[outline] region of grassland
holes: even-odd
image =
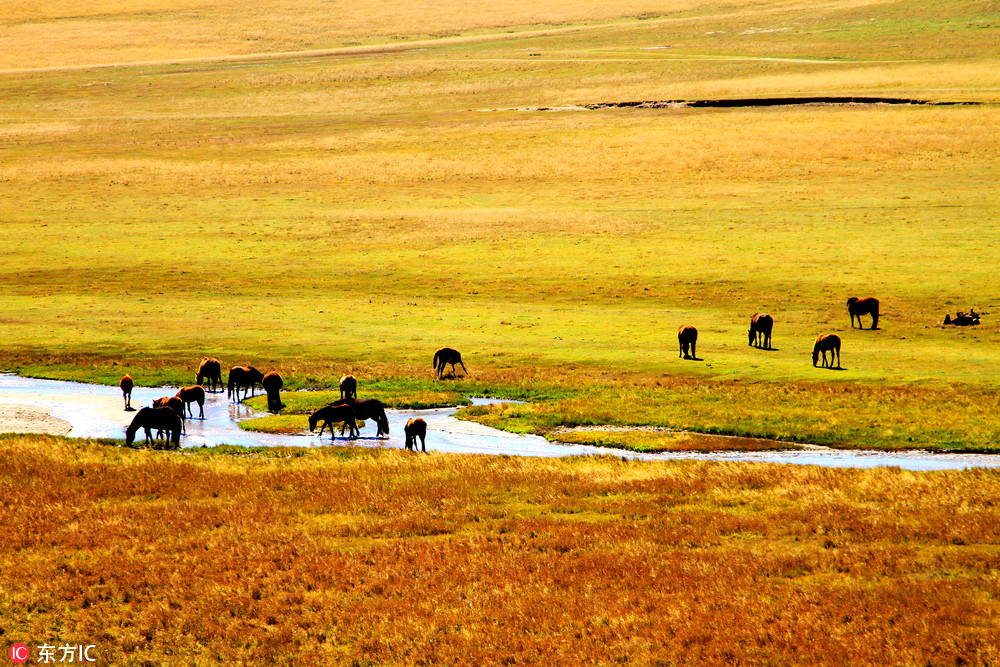
[[[996,3],[945,0],[516,2],[379,3],[158,0],[0,4],[0,368],[41,376],[115,383],[127,371],[141,384],[190,383],[202,355],[281,371],[290,389],[332,387],[347,370],[361,378],[361,392],[401,404],[461,401],[469,393],[525,398],[530,404],[471,409],[465,416],[507,429],[553,434],[567,426],[607,427],[571,437],[616,447],[691,446],[659,435],[616,434],[610,427],[654,426],[852,447],[1000,448],[1000,305],[993,281],[1000,270],[1000,62]],[[110,664],[712,664],[997,664],[997,475],[991,472],[911,473],[695,463],[627,463],[615,458],[547,461],[366,450],[149,452],[39,436],[2,436],[0,457],[0,634],[6,641],[93,641]],[[589,102],[788,96],[891,96],[978,105],[579,110]],[[844,303],[851,294],[882,299],[881,330],[850,330]],[[808,355],[813,337],[830,331],[844,337],[843,370],[814,369]],[[461,349],[472,376],[440,382],[431,378],[430,355],[444,344]],[[744,331],[755,310],[775,316],[774,351],[751,350]],[[678,360],[675,333],[681,323],[699,327],[699,361]],[[974,306],[984,317],[979,328],[944,329],[942,316]]]
[[[998,475],[984,471],[915,474],[896,470],[843,470],[746,464],[625,462],[615,457],[556,460],[431,454],[376,449],[135,451],[103,443],[38,436],[2,436],[0,448],[0,623],[5,641],[94,643],[103,664],[553,664],[996,664],[1000,627]]]

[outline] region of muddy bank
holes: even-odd
[[[72,425],[67,421],[54,417],[45,409],[28,405],[12,404],[0,404],[0,433],[29,433],[33,434],[68,435],[72,429]]]

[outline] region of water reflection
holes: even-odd
[[[322,446],[403,447],[403,426],[409,418],[420,416],[428,422],[427,449],[457,453],[549,457],[584,455],[611,455],[640,460],[668,460],[691,459],[722,461],[750,461],[835,467],[866,468],[892,466],[912,470],[940,470],[976,467],[1000,467],[1000,457],[968,454],[934,454],[923,451],[892,453],[834,450],[641,454],[588,446],[550,443],[540,436],[511,434],[454,418],[455,408],[428,410],[387,410],[391,436],[386,439],[375,438],[376,425],[369,422],[362,431],[362,437],[354,441],[331,436],[263,434],[241,430],[238,423],[256,415],[248,406],[229,402],[224,392],[206,394],[205,419],[188,419],[186,436],[181,440],[184,447],[217,445],[318,447]],[[72,424],[71,436],[124,438],[125,425],[134,413],[124,413],[121,391],[117,387],[25,378],[14,375],[0,375],[0,403],[31,405],[48,410],[54,416]],[[149,405],[158,397],[176,393],[175,387],[136,387],[133,391],[133,405]],[[489,399],[472,399],[475,404],[491,403]]]

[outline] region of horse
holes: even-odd
[[[195,386],[183,387],[178,390],[176,397],[181,399],[184,405],[190,413],[190,415],[193,419],[193,409],[190,404],[196,402],[198,403],[200,410],[200,419],[204,419],[204,406],[206,394],[204,389],[200,384]]]
[[[167,408],[171,409],[180,417],[182,424],[182,431],[186,431],[186,405],[183,399],[178,395],[170,397],[166,396],[153,400],[153,408]]]
[[[965,326],[980,325],[980,316],[972,308],[968,314],[958,311],[954,319],[950,318],[950,314],[946,314],[943,324],[948,325]]]
[[[433,365],[439,379],[443,379],[444,373],[445,365],[450,364],[452,368],[452,376],[454,377],[456,373],[455,364],[459,363],[467,376],[468,372],[462,361],[461,354],[455,349],[446,347],[438,350],[434,355],[433,360]]]
[[[339,386],[341,394],[340,399],[357,399],[357,383],[356,378],[352,375],[345,375],[340,379]]]
[[[871,329],[874,330],[878,328],[879,312],[879,303],[878,299],[871,297],[860,299],[856,297],[852,297],[847,300],[847,305],[851,319],[851,326],[854,327],[854,318],[857,316],[858,328],[863,328],[861,320],[862,315],[870,314],[873,319]]]
[[[389,436],[389,423],[384,409],[384,405],[377,399],[364,399],[360,400],[352,399],[342,399],[328,405],[334,406],[347,405],[352,406],[357,420],[366,420],[370,419],[376,422],[377,426],[377,433],[376,437]],[[340,433],[343,434],[343,426]]]
[[[420,437],[422,451],[426,453],[426,446],[425,441],[427,426],[426,421],[421,418],[414,418],[408,420],[404,428],[405,438],[405,449],[415,451],[416,437]]]
[[[687,325],[682,325],[678,331],[678,338],[680,350],[679,356],[688,359],[697,359],[695,350],[698,332],[695,327]],[[690,348],[690,357],[688,352]]]
[[[829,367],[833,368],[833,363],[834,353],[836,354],[837,364],[836,368],[840,368],[840,355],[841,341],[840,337],[835,334],[819,335],[815,340],[812,357],[814,367],[816,368],[820,352],[822,352],[823,358],[823,367],[827,367],[826,352],[831,351]]]
[[[227,391],[227,397],[232,398],[235,390],[236,403],[241,401],[239,396],[241,388],[244,392],[244,400],[246,391],[250,391],[252,398],[254,394],[255,385],[260,383],[263,379],[263,374],[252,366],[242,367],[232,367],[229,373]]]
[[[212,358],[203,358],[200,364],[196,377],[196,384],[204,386],[207,381],[211,381],[211,390],[214,394],[222,385],[221,363],[218,359]]]
[[[316,424],[322,421],[323,422],[318,435],[321,436],[324,429],[329,425],[331,434],[334,438],[334,430],[332,424],[337,422],[349,424],[350,428],[350,438],[354,439],[360,434],[355,419],[355,413],[353,408],[347,405],[328,405],[314,412],[309,418],[310,432],[314,431]]]
[[[133,378],[129,375],[126,375],[121,378],[119,386],[122,391],[125,404],[124,411],[132,411],[133,409],[130,404],[131,393],[134,386]]]
[[[135,439],[135,435],[141,427],[145,430],[146,444],[152,445],[154,441],[151,435],[151,429],[155,428],[168,434],[168,441],[174,445],[174,449],[179,449],[180,437],[182,429],[182,420],[172,408],[150,408],[146,407],[139,410],[126,430],[126,445],[131,446]]]
[[[280,391],[283,386],[283,381],[280,375],[275,371],[270,371],[262,377],[261,383],[267,395],[268,410],[273,413],[280,411],[284,407],[280,399]]]
[[[771,349],[771,334],[773,326],[773,319],[768,313],[755,313],[752,317],[748,334],[748,345],[766,349]]]

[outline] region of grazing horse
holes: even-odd
[[[405,438],[405,449],[415,451],[416,437],[420,437],[422,451],[426,452],[425,440],[427,427],[426,421],[421,418],[414,418],[408,420],[404,428]]]
[[[357,383],[356,378],[352,375],[345,375],[340,379],[339,386],[341,394],[340,399],[357,399]]]
[[[211,382],[211,391],[214,393],[223,385],[221,371],[221,363],[218,359],[212,358],[203,358],[199,367],[196,377],[196,384],[203,386],[209,381]]]
[[[176,395],[183,403],[193,419],[193,409],[190,404],[197,402],[200,409],[200,419],[204,419],[204,405],[206,394],[204,388],[199,385],[184,387],[180,388]]]
[[[182,429],[182,420],[172,408],[150,408],[146,407],[139,410],[126,431],[126,445],[131,446],[135,439],[135,435],[140,428],[145,429],[146,444],[153,444],[153,439],[151,435],[151,428],[168,433],[168,441],[173,443],[175,449],[179,448],[180,437]]]
[[[280,399],[280,391],[283,386],[283,381],[280,375],[275,371],[270,371],[263,376],[261,383],[267,395],[268,409],[272,413],[280,411],[284,407]]]
[[[335,438],[332,423],[345,423],[350,426],[350,438],[354,439],[360,434],[355,419],[355,413],[353,408],[347,405],[328,405],[314,412],[309,418],[310,432],[314,431],[316,424],[323,421],[318,435],[321,436],[324,429],[329,425],[331,434]]]
[[[133,410],[130,404],[131,393],[134,386],[133,379],[130,375],[126,375],[121,378],[119,385],[122,391],[125,404],[124,411],[131,411]]]
[[[180,417],[182,424],[182,430],[186,432],[186,406],[183,399],[178,395],[170,397],[164,396],[153,401],[153,408],[167,408],[171,409]]]
[[[462,361],[461,354],[455,349],[446,347],[439,350],[434,354],[433,361],[433,365],[439,379],[443,379],[444,373],[445,365],[450,364],[452,368],[452,376],[454,377],[456,373],[455,363],[459,363],[467,376],[468,372]]]
[[[678,356],[687,359],[697,359],[696,354],[696,344],[698,332],[694,326],[684,325],[678,329],[678,338],[680,351]],[[690,349],[690,356],[688,353]]]
[[[840,337],[834,334],[828,335],[819,335],[815,340],[812,357],[814,367],[816,368],[820,352],[822,352],[823,358],[823,367],[828,367],[826,356],[827,351],[830,351],[830,358],[829,367],[833,368],[834,353],[836,356],[837,364],[836,368],[840,368],[840,355],[841,341]]]
[[[773,319],[768,313],[755,313],[752,317],[749,331],[748,332],[748,345],[766,349],[771,349],[771,334],[773,326]]]
[[[851,326],[854,327],[854,318],[857,316],[858,328],[863,328],[861,320],[862,315],[870,314],[873,319],[871,327],[872,330],[877,329],[879,317],[879,303],[878,299],[871,297],[860,299],[852,297],[847,300],[847,305],[851,319]]]
[[[227,397],[232,398],[235,392],[236,402],[240,402],[240,391],[242,388],[245,400],[248,390],[253,397],[255,385],[260,383],[263,379],[263,374],[252,366],[242,367],[232,367],[229,373],[227,391]]]
[[[389,423],[382,403],[376,399],[364,399],[360,400],[352,399],[341,399],[328,405],[334,406],[347,405],[352,407],[354,411],[356,419],[361,420],[366,420],[370,419],[376,422],[377,426],[377,433],[376,437],[389,436]],[[343,434],[343,426],[340,433]]]

